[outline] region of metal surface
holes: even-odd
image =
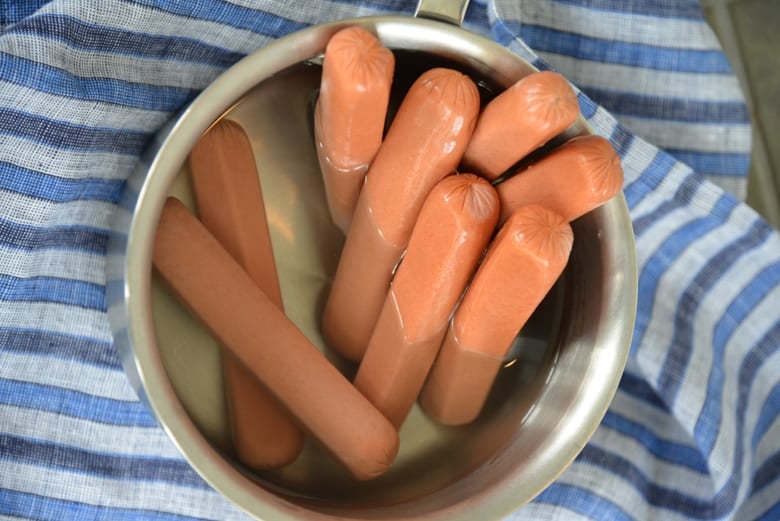
[[[421,18],[428,18],[438,20],[457,25],[461,25],[464,19],[469,0],[419,0],[414,16]]]
[[[258,475],[241,468],[230,457],[216,347],[204,330],[156,285],[151,274],[151,243],[165,196],[173,193],[192,205],[185,163],[188,153],[204,131],[220,117],[230,117],[245,126],[252,141],[263,186],[286,309],[291,319],[323,350],[317,318],[343,240],[328,219],[312,141],[311,106],[319,80],[319,66],[305,63],[320,56],[330,36],[345,26],[360,25],[378,35],[385,45],[397,51],[398,89],[403,90],[423,69],[442,64],[459,68],[479,81],[486,99],[535,69],[503,47],[456,27],[434,21],[401,17],[380,17],[345,21],[313,27],[285,37],[241,61],[219,78],[165,131],[129,180],[116,218],[109,256],[108,281],[109,316],[115,341],[130,381],[192,466],[216,489],[260,520],[404,519],[449,520],[499,519],[534,497],[570,463],[591,436],[612,400],[628,354],[636,304],[636,271],[631,223],[622,195],[574,223],[575,243],[568,271],[521,336],[520,359],[501,374],[485,414],[471,427],[456,429],[440,428],[415,409],[402,429],[400,458],[389,473],[375,481],[361,484],[352,480],[316,447],[308,446],[299,461],[282,471]],[[589,132],[582,119],[561,138]],[[340,364],[347,375],[355,368]]]

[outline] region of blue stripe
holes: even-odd
[[[364,7],[379,12],[389,13],[395,15],[412,14],[415,10],[418,0],[375,0],[371,1],[339,0],[331,0],[337,3],[348,5],[355,8]],[[489,21],[487,13],[487,6],[486,2],[471,1],[466,11],[464,21],[464,25],[473,25],[485,29],[489,29]]]
[[[484,29],[489,29],[489,19],[487,13],[487,4],[478,5],[476,1],[471,1],[466,12],[464,22],[466,25],[470,24],[481,27]]]
[[[586,120],[590,120],[598,111],[598,105],[595,103],[582,92],[581,91],[577,93],[577,97],[578,103],[580,107],[580,111],[582,115]],[[536,67],[539,68],[541,71],[541,67]]]
[[[412,14],[416,8],[417,0],[374,0],[370,1],[350,0],[331,0],[337,3],[348,5],[355,8],[362,7],[368,8],[378,12],[389,13],[395,15]],[[487,3],[472,0],[467,8],[464,23],[480,27],[485,29],[489,29],[489,22],[487,14]]]
[[[680,387],[690,361],[691,347],[694,343],[694,321],[699,312],[699,308],[705,297],[715,284],[720,281],[724,273],[732,267],[746,252],[763,244],[772,235],[772,229],[764,221],[756,220],[747,232],[724,246],[703,265],[680,297],[677,305],[673,327],[674,333],[660,372],[657,385],[660,393],[672,404],[676,401]]]
[[[92,505],[3,489],[0,489],[0,513],[38,521],[74,521],[97,520],[126,521],[202,521],[202,518],[196,518],[187,516],[141,509],[123,509]]]
[[[14,352],[40,356],[46,356],[68,360],[121,371],[122,367],[115,350],[110,342],[101,341],[96,339],[80,337],[53,332],[48,332],[37,329],[3,328],[0,332],[0,346],[7,352]]]
[[[119,200],[125,181],[95,178],[64,178],[25,168],[6,162],[0,161],[0,188],[34,198],[57,203],[62,203],[83,200],[95,200],[111,202],[115,202]]]
[[[749,170],[751,157],[749,153],[726,153],[706,152],[679,150],[673,148],[667,147],[664,149],[680,161],[690,166],[698,172],[711,175],[722,176],[737,176],[742,177],[746,176]]]
[[[0,301],[13,302],[47,302],[71,305],[106,312],[105,290],[104,286],[75,280],[51,277],[35,277],[21,278],[0,274]]]
[[[780,480],[780,452],[776,452],[763,463],[754,473],[752,482],[751,491],[752,494],[756,494],[768,486]]]
[[[7,0],[0,3],[0,29],[5,25],[15,23],[31,15],[37,10],[52,0],[39,0],[9,1]]]
[[[644,296],[638,300],[637,320],[632,341],[632,351],[642,344],[645,332],[649,323],[658,293],[658,287],[662,277],[680,256],[696,241],[691,239],[702,237],[723,224],[727,215],[737,207],[739,203],[736,199],[728,195],[722,195],[709,214],[691,221],[681,226],[670,235],[646,263],[641,272],[639,279],[639,295]],[[680,194],[679,190],[671,207],[665,204],[660,205],[652,222],[653,224],[661,221],[664,215],[680,205]],[[647,227],[651,224],[649,217],[644,217]],[[686,200],[689,196],[683,193],[681,198]],[[638,218],[635,228],[641,228]],[[638,239],[644,230],[636,232]]]
[[[188,38],[169,36],[160,36],[138,32],[134,32],[86,23],[71,16],[63,15],[46,14],[33,17],[9,29],[8,34],[22,34],[61,41],[74,48],[84,50],[141,57],[159,57],[168,60],[195,63],[204,63],[212,66],[226,68],[242,58],[246,54],[231,51]]]
[[[664,180],[668,174],[675,165],[674,159],[666,153],[656,150],[654,158],[639,177],[624,188],[624,193],[628,207],[632,210],[648,195],[656,190]]]
[[[672,198],[665,200],[652,211],[633,220],[634,232],[638,238],[670,212],[676,209],[689,205],[694,196],[702,184],[702,178],[696,175],[691,172],[686,175],[680,184]]]
[[[164,0],[127,0],[133,3],[181,16],[218,23],[272,37],[279,37],[306,28],[308,24],[297,22],[263,10],[247,8],[219,0],[202,0],[198,2],[172,2]]]
[[[747,408],[747,403],[755,378],[756,373],[762,368],[767,358],[780,348],[780,320],[755,346],[745,357],[739,367],[737,380],[738,398],[734,409],[736,418],[735,427],[737,441],[745,436],[745,419]],[[715,495],[708,513],[708,517],[712,518],[721,516],[732,511],[742,479],[741,469],[745,455],[742,444],[738,442],[734,444],[734,459],[732,468],[736,470],[731,473],[727,481]],[[707,454],[711,453],[712,445],[717,437],[720,424],[720,408],[712,416],[708,416],[706,411],[701,413],[694,431],[694,437],[699,447]],[[718,375],[722,380],[722,365],[718,365],[716,370],[711,373],[710,384],[713,380],[713,374]],[[709,386],[705,410],[711,408],[712,402],[715,398],[711,398]],[[716,398],[719,402],[722,389],[722,382]],[[706,423],[707,427],[703,433],[701,427],[702,423]]]
[[[670,410],[655,391],[643,377],[631,373],[627,368],[622,375],[619,384],[619,390],[628,394],[633,397],[659,409],[664,412],[670,415]]]
[[[625,158],[635,140],[635,136],[620,125],[617,125],[613,131],[609,139],[616,152],[621,158]]]
[[[595,493],[591,490],[563,483],[554,482],[534,499],[535,503],[548,504],[575,512],[583,516],[596,520],[623,521],[634,521],[631,516],[606,498]]]
[[[357,8],[367,8],[378,12],[382,12],[394,14],[412,14],[417,4],[417,0],[331,0],[337,3]]]
[[[643,471],[628,460],[617,454],[603,450],[592,445],[587,445],[578,458],[579,462],[591,464],[619,478],[632,487],[645,498],[646,502],[656,507],[678,512],[694,519],[715,519],[730,511],[736,496],[732,494],[718,494],[710,500],[701,499],[687,495],[677,490],[668,488],[655,483]]]
[[[696,448],[676,443],[660,438],[645,426],[612,412],[608,410],[601,424],[638,442],[657,459],[687,468],[703,475],[708,475],[709,471],[706,461],[702,458],[701,454]]]
[[[91,127],[63,122],[6,108],[0,108],[0,134],[12,135],[36,142],[63,149],[76,149],[88,151],[105,151],[132,155],[136,155],[146,148],[148,141],[152,136],[150,133],[108,128]]]
[[[733,72],[724,54],[718,50],[697,50],[663,47],[631,42],[624,42],[593,37],[531,24],[504,21],[507,28],[520,36],[535,51],[551,53],[567,56],[582,60],[664,71],[703,74],[732,74]]]
[[[623,0],[551,0],[556,3],[573,5],[597,11],[603,11],[650,16],[664,18],[679,18],[699,20],[704,20],[699,0],[644,0],[640,2],[627,2]]]
[[[608,90],[594,87],[581,87],[595,101],[617,116],[623,115],[656,120],[668,120],[704,124],[729,125],[750,125],[750,117],[749,112],[745,104],[739,101],[729,102],[704,101],[693,99],[679,99],[667,97],[656,97],[645,94],[640,94]]]
[[[713,347],[713,369],[710,373],[704,406],[694,429],[694,437],[707,455],[711,452],[718,434],[722,413],[722,405],[723,384],[725,377],[723,367],[725,350],[738,326],[742,324],[748,316],[780,282],[780,262],[776,262],[766,267],[751,280],[729,305],[714,330]],[[742,362],[743,368],[760,347],[760,343]],[[740,402],[743,398],[744,390],[750,387],[751,381],[747,380],[745,386],[740,385]],[[738,407],[737,414],[745,414]],[[740,382],[742,379],[742,370],[740,370]],[[780,328],[780,321],[775,327]],[[780,346],[779,338],[776,347]]]
[[[764,365],[766,359],[780,349],[780,320],[755,346],[745,357],[740,365],[737,379],[738,399],[734,409],[736,417],[735,431],[737,441],[745,437],[745,418],[748,407],[748,402],[756,374]],[[728,481],[717,494],[717,498],[729,499],[733,507],[742,479],[741,467],[745,456],[742,443],[737,442],[733,444],[735,449],[733,469],[737,469],[729,477]],[[708,420],[716,434],[720,424],[720,410],[714,418]],[[725,508],[717,512],[721,514],[727,513],[730,509]],[[698,422],[695,429],[699,428]]]
[[[765,400],[754,428],[752,439],[752,446],[754,450],[756,449],[766,433],[775,421],[780,421],[780,381],[772,389]]]
[[[203,489],[210,489],[186,461],[179,459],[144,456],[131,456],[90,451],[71,446],[4,434],[0,434],[0,458],[43,467],[64,469],[78,473],[104,478],[173,483],[178,486],[186,486]]]
[[[170,112],[179,109],[198,94],[198,90],[153,85],[141,83],[135,83],[107,78],[94,78],[80,77],[59,68],[0,52],[0,79],[51,94],[84,100],[105,102],[117,105],[144,109]]]
[[[515,39],[520,37],[507,27],[502,19],[496,19],[491,28],[492,36],[495,41],[501,45],[506,47],[510,46]]]
[[[777,501],[772,507],[767,510],[759,517],[754,521],[778,521],[780,518],[780,501]]]
[[[108,237],[108,232],[91,228],[81,227],[53,227],[43,228],[14,223],[0,219],[0,245],[21,250],[34,250],[53,249],[74,250],[102,254],[106,252]]]
[[[57,387],[4,379],[0,379],[0,403],[12,406],[48,411],[53,413],[66,415],[100,423],[125,426],[153,427],[158,425],[143,405],[138,401],[131,402],[111,399],[90,395],[76,391]]]

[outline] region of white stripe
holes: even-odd
[[[0,149],[0,162],[6,162],[19,167],[60,177],[74,179],[95,178],[123,181],[132,170],[137,161],[137,157],[133,155],[108,152],[91,152],[63,150],[59,148],[40,143],[27,139],[5,134],[2,138],[3,145]]]
[[[655,220],[642,232],[641,241],[636,242],[638,267],[641,271],[649,258],[653,253],[668,237],[674,230],[669,230],[668,227],[661,226],[657,226]],[[669,195],[660,190],[656,189],[649,192],[639,201],[631,212],[631,216],[632,222],[636,222],[657,210],[663,204],[669,202]],[[687,211],[685,208],[676,207],[670,211],[675,216],[682,214],[684,219]],[[647,239],[648,236],[653,239]],[[652,240],[651,244],[647,243]]]
[[[719,277],[706,294],[701,296],[696,315],[688,319],[693,321],[694,343],[691,349],[691,357],[681,378],[681,385],[678,392],[679,398],[673,408],[675,416],[689,432],[693,432],[706,398],[708,383],[713,366],[714,320],[723,316],[727,308],[733,300],[755,275],[759,268],[766,263],[766,258],[774,258],[778,245],[771,240],[758,247],[746,252],[724,272]],[[724,246],[748,229],[749,225],[736,220],[734,230],[722,231]],[[731,367],[718,361],[718,368]],[[735,217],[742,213],[735,211]],[[722,483],[723,477],[717,478]]]
[[[230,505],[227,500],[212,489],[199,489],[162,482],[149,482],[121,479],[101,478],[82,473],[52,468],[42,469],[38,466],[8,461],[3,461],[4,472],[14,477],[4,485],[8,489],[23,493],[103,507],[127,509],[141,509],[216,520],[246,520],[246,516]],[[41,479],[41,473],[45,472],[46,479]]]
[[[508,42],[507,48],[528,62],[531,63],[535,62],[539,57],[535,51],[531,50],[525,42],[525,41],[521,39],[515,35],[515,36],[512,40]]]
[[[607,112],[604,108],[599,105],[596,105],[596,111],[590,118],[588,121],[596,134],[601,135],[607,138],[610,137],[617,127],[618,123],[611,114]],[[572,86],[578,94],[582,91],[577,86],[573,85]]]
[[[630,116],[620,116],[620,122],[634,133],[662,148],[699,152],[720,153],[740,153],[749,154],[752,141],[752,130],[749,124],[745,125],[718,125],[689,123],[678,121],[638,118]]]
[[[660,377],[668,352],[667,348],[672,344],[675,332],[674,325],[676,320],[690,320],[694,317],[678,317],[678,307],[683,293],[692,289],[692,280],[698,275],[710,259],[702,256],[702,252],[717,252],[723,245],[726,232],[735,229],[734,223],[742,219],[733,211],[728,220],[704,235],[691,237],[684,251],[666,269],[657,281],[656,301],[653,306],[643,345],[654,346],[652,350],[645,350],[642,359],[642,368],[650,381],[657,381]],[[711,206],[700,207],[695,198],[687,212],[692,221],[710,214]],[[676,228],[666,225],[671,234],[688,223],[678,222]],[[694,329],[693,341],[697,340],[697,333]],[[694,293],[700,299],[707,296]],[[650,294],[643,298],[653,298]],[[704,306],[698,308],[700,313]],[[669,258],[662,261],[669,262]],[[700,291],[700,287],[693,290]]]
[[[540,52],[547,62],[554,65],[555,69],[572,80],[585,92],[590,88],[595,88],[655,97],[694,100],[706,102],[743,102],[744,98],[737,78],[730,74],[703,74],[658,70],[585,60],[548,52]]]
[[[684,374],[680,376],[682,382],[678,394],[681,398],[673,405],[674,414],[688,431],[693,432],[707,398],[707,388],[714,362],[712,348],[714,340],[713,317],[721,317],[733,300],[755,275],[757,265],[761,266],[777,247],[769,241],[760,247],[749,251],[727,269],[707,293],[701,297],[697,313],[693,318],[694,344],[691,357]],[[713,468],[715,482],[719,487],[728,477],[731,462],[727,456],[715,451],[712,456],[717,462]],[[732,364],[727,361],[717,361],[718,367],[738,368],[739,360]],[[733,409],[724,404],[724,412],[728,418],[733,415]],[[724,393],[724,400],[728,401],[730,397]],[[745,322],[752,326],[752,322]]]
[[[776,416],[761,438],[755,450],[755,458],[754,460],[756,468],[765,463],[767,459],[780,452],[780,447],[778,441],[780,438],[780,416]]]
[[[740,507],[737,513],[732,519],[742,521],[753,520],[757,519],[779,503],[778,498],[780,498],[780,475],[775,475],[774,480],[762,489],[757,492],[753,492]]]
[[[744,458],[742,471],[744,476],[748,476],[764,462],[764,458],[759,458],[758,451],[753,451],[752,444],[753,438],[761,410],[768,401],[769,394],[775,385],[780,385],[777,375],[780,374],[780,349],[776,349],[774,353],[763,362],[753,381],[753,386],[748,401],[748,406],[742,431],[737,439],[741,441]],[[780,451],[780,437],[769,438],[774,441],[773,451]],[[750,484],[747,479],[742,479],[745,486]],[[771,431],[771,427],[764,436],[765,439]]]
[[[523,23],[543,26],[566,32],[571,32],[590,37],[676,49],[701,50],[720,50],[719,42],[710,28],[704,21],[646,15],[635,13],[620,13],[548,1],[524,2],[497,0],[496,4],[500,6],[499,11],[506,19]]]
[[[148,131],[158,128],[171,118],[169,113],[138,108],[121,106],[115,104],[84,100],[44,92],[23,86],[6,83],[0,91],[0,105],[40,117],[57,119],[91,127],[108,127],[132,131]]]
[[[55,252],[36,250],[29,252],[4,247],[0,245],[0,256],[3,260],[0,264],[0,273],[18,278],[39,277],[51,277],[69,279],[96,284],[105,284],[105,275],[104,271],[105,257],[101,255],[68,250],[64,250]]]
[[[713,197],[713,187],[705,185],[699,185],[693,196],[687,204],[680,206],[676,206],[668,213],[653,221],[643,233],[641,240],[636,243],[639,266],[643,267],[647,261],[670,235],[690,221],[707,214],[717,202],[717,197]],[[670,201],[674,194],[690,173],[690,168],[676,162],[673,167],[666,173],[660,185],[646,195],[635,207],[631,212],[634,222],[652,212],[661,205]]]
[[[622,161],[624,176],[624,187],[642,176],[640,175],[646,170],[656,157],[656,150],[650,147],[645,143],[639,140],[633,140],[627,151]]]
[[[3,427],[3,432],[14,436],[28,438],[78,449],[120,456],[174,459],[182,459],[181,455],[162,429],[156,425],[151,427],[110,425],[42,410],[31,409],[0,404],[0,417]]]
[[[40,199],[0,189],[0,197],[3,213],[9,217],[9,221],[24,225],[43,227],[83,226],[109,230],[114,207],[112,202],[82,200],[58,203]]]
[[[30,328],[76,336],[82,336],[109,343],[112,339],[105,312],[81,308],[77,306],[53,303],[28,302],[22,303],[12,303],[0,301],[0,306],[4,307],[4,311],[0,316],[0,327],[25,329]]]
[[[721,487],[733,473],[749,474],[752,462],[747,457],[743,462],[742,468],[733,468],[735,451],[738,443],[742,444],[744,450],[750,451],[750,430],[737,433],[736,416],[745,412],[745,426],[754,425],[762,402],[758,398],[764,398],[771,384],[765,381],[763,386],[758,378],[753,380],[753,392],[749,398],[756,397],[757,399],[747,403],[748,411],[737,411],[738,398],[745,390],[740,388],[738,380],[741,365],[746,355],[757,345],[760,338],[777,323],[777,304],[780,300],[780,286],[776,286],[740,324],[734,331],[726,346],[723,359],[719,366],[732,369],[726,371],[721,393],[721,420],[717,427],[718,434],[709,459],[714,467],[723,469],[723,475],[715,475],[717,487]],[[775,356],[763,362],[759,376],[776,380],[780,351]],[[750,485],[749,481],[743,480],[740,489],[740,498]],[[730,316],[723,319],[731,322]],[[764,392],[759,391],[764,386]]]
[[[584,463],[576,460],[558,479],[558,483],[585,489],[608,500],[634,519],[640,520],[649,519],[657,519],[667,521],[691,521],[688,517],[676,511],[651,506],[631,483],[599,466]],[[602,511],[600,519],[604,516]]]
[[[594,521],[593,517],[584,516],[567,509],[565,505],[562,507],[550,505],[538,502],[533,502],[524,506],[504,519],[504,521]]]
[[[87,23],[154,36],[159,35],[165,38],[188,38],[234,52],[248,53],[270,42],[272,38],[256,34],[256,33],[227,25],[174,14],[157,9],[132,4],[118,0],[105,0],[99,9],[84,9],[80,3],[49,3],[37,12],[44,14],[68,15]]]
[[[698,500],[707,501],[712,497],[712,481],[709,475],[700,473],[685,466],[665,461],[657,458],[647,450],[643,444],[635,439],[610,429],[600,428],[596,432],[590,442],[595,447],[629,461],[632,465],[646,473],[652,469],[652,474],[647,477],[657,484],[671,490],[675,490]]]
[[[13,48],[6,51],[16,56],[38,62],[45,58],[45,63],[51,64],[81,78],[108,78],[135,83],[143,82],[158,86],[191,89],[203,89],[225,69],[201,63],[190,63],[181,61],[139,57],[125,54],[91,51],[76,49],[60,41],[47,39],[31,35],[15,35]]]
[[[302,23],[312,24],[324,23],[343,19],[372,16],[387,16],[391,15],[412,16],[413,10],[400,11],[375,9],[370,6],[356,6],[341,2],[331,2],[320,0],[308,0],[306,4],[306,9],[302,9],[296,3],[281,3],[273,6],[273,13],[279,16]],[[479,25],[464,21],[464,27],[471,31],[489,38],[491,29],[486,25]],[[231,3],[252,9],[257,8],[257,2],[253,0],[232,0]],[[477,2],[473,1],[470,3],[485,10],[485,2]]]
[[[646,170],[656,158],[659,152],[657,148],[639,137],[634,137],[622,161],[624,173],[624,187],[642,178]],[[601,106],[597,106],[596,112],[587,121],[595,133],[609,139],[619,125],[615,118]],[[674,176],[677,182],[681,181],[689,172],[690,168],[683,164],[678,162],[673,167],[671,171],[667,176]],[[633,218],[637,217],[635,208],[632,212]]]
[[[293,2],[279,2],[265,10],[277,16],[301,23],[310,24],[316,24],[348,18],[393,14],[386,11],[372,8],[368,6],[356,6],[341,2],[331,2],[320,0],[307,0],[305,9],[301,9],[300,5]],[[251,9],[258,9],[258,2],[254,0],[231,0],[232,4]],[[397,13],[399,14],[412,15],[411,11]]]
[[[715,188],[703,184],[696,192],[688,205],[676,208],[655,220],[645,232],[637,243],[637,256],[640,269],[645,269],[649,260],[670,235],[691,221],[708,214],[717,201]],[[670,323],[669,312],[663,309],[666,301],[664,291],[669,289],[664,286],[662,278],[659,285],[659,293],[655,295],[656,301],[651,311],[641,344],[636,355],[642,373],[651,381],[656,381],[666,357],[670,331]],[[665,178],[660,187],[648,195],[637,207],[633,215],[635,219],[639,216],[651,211],[669,199],[669,191],[680,185],[675,179],[676,167]],[[690,414],[683,411],[675,416],[690,419]],[[684,426],[692,433],[690,424]],[[708,346],[712,344],[697,344]]]
[[[731,194],[743,202],[747,193],[747,176],[722,176],[712,175],[707,177],[708,181],[721,188],[725,192]]]
[[[692,446],[692,440],[690,434],[682,428],[674,416],[659,408],[618,389],[609,410],[617,413],[626,419],[641,425],[658,438],[669,442],[684,445]],[[631,366],[635,365],[632,357],[629,362]]]
[[[8,352],[4,352],[0,357],[0,378],[15,380],[56,387],[80,392],[88,395],[115,400],[130,402],[137,402],[138,398],[127,382],[127,378],[121,369],[111,369],[71,360],[57,359],[47,356],[37,356]]]

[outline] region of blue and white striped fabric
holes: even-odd
[[[498,40],[543,68],[555,66],[579,87],[582,111],[596,131],[610,139],[624,160],[625,190],[636,232],[640,274],[639,311],[631,357],[613,405],[592,440],[571,467],[532,503],[509,517],[518,520],[780,520],[780,236],[743,203],[750,146],[750,122],[736,81],[695,0],[498,0],[471,4],[465,26]],[[414,11],[412,0],[312,0],[305,2],[258,0],[10,0],[0,5],[0,518],[10,520],[239,520],[247,517],[210,488],[191,470],[131,391],[112,346],[106,314],[104,267],[109,220],[125,179],[156,131],[225,68],[273,39],[313,23],[345,17]]]
[[[612,113],[628,130],[660,147],[736,196],[744,196],[744,176],[748,169],[751,134],[749,117],[739,85],[713,33],[703,21],[699,0],[569,0],[524,2],[515,0],[497,0],[495,13],[504,21],[495,26],[495,37],[504,44],[519,35],[535,53],[577,84],[584,92]]]

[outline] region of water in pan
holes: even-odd
[[[510,358],[500,373],[483,413],[472,425],[452,429],[435,424],[416,405],[400,431],[401,445],[397,460],[384,476],[369,482],[357,482],[314,442],[309,441],[300,457],[294,463],[280,470],[259,472],[243,469],[252,479],[278,493],[325,506],[332,502],[340,505],[401,502],[442,488],[465,476],[497,455],[521,427],[554,365],[558,328],[563,300],[564,284],[557,285],[524,329],[512,351],[516,358]],[[356,367],[339,359],[327,349],[320,332],[319,318],[344,239],[340,231],[330,223],[314,147],[311,113],[321,71],[315,62],[293,67],[260,84],[225,115],[241,124],[250,136],[262,185],[286,314],[347,377],[353,377]],[[226,409],[224,404],[218,348],[211,337],[157,284],[153,289],[154,315],[161,355],[182,405],[207,438],[232,461]],[[422,71],[433,66],[455,66],[449,61],[399,52],[390,111],[394,111],[407,88]],[[194,208],[187,172],[184,167],[171,192]],[[499,88],[476,76],[484,102]]]

